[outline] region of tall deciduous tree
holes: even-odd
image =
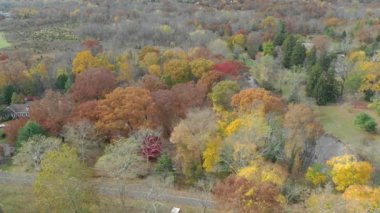
[[[41,166],[41,171],[37,176],[33,186],[33,193],[36,198],[38,207],[41,212],[63,212],[67,211],[74,212],[89,212],[96,206],[97,200],[97,194],[88,181],[90,174],[89,169],[83,164],[81,164],[75,150],[67,145],[63,145],[59,149],[49,152],[42,161]]]
[[[16,145],[17,138],[19,133],[19,130],[26,124],[27,120],[28,119],[22,118],[14,120],[13,120],[7,123],[7,124],[4,128],[4,132],[6,136],[7,142],[14,146]]]
[[[82,163],[86,163],[90,165],[94,164],[97,158],[101,155],[103,148],[102,137],[98,133],[94,126],[94,124],[87,120],[83,120],[78,122],[69,124],[64,127],[64,131],[65,141],[69,143],[77,150],[78,156]]]
[[[96,111],[97,111],[99,118],[96,124],[97,129],[111,137],[128,136],[130,132],[134,131],[142,127],[151,128],[157,127],[157,108],[149,91],[144,89],[133,87],[128,87],[126,88],[118,88],[106,95],[104,100],[99,101]]]
[[[115,178],[135,178],[139,176],[144,168],[144,160],[140,153],[140,145],[132,136],[131,138],[121,138],[115,141],[107,147],[105,153],[98,161],[95,167],[106,171],[110,175]]]
[[[281,99],[275,96],[271,95],[269,91],[268,91],[264,89],[260,88],[258,89],[251,89],[243,90],[233,96],[231,101],[231,105],[239,111],[242,112],[252,112],[250,111],[255,110],[258,108],[263,108],[266,113],[271,112],[282,112],[284,107],[283,108],[284,105]]]
[[[22,166],[27,170],[33,169],[35,171],[40,171],[40,165],[46,154],[49,152],[59,148],[60,143],[61,145],[61,140],[57,138],[49,138],[42,135],[34,135],[24,142],[21,148],[19,149],[17,154],[14,159],[14,163],[17,165]]]
[[[71,111],[72,107],[70,100],[64,95],[60,93],[49,90],[46,93],[43,99],[33,102],[30,109],[30,119],[34,121],[40,125],[52,135],[58,135],[60,132],[63,126],[66,122]]]
[[[89,101],[95,99],[100,99],[104,97],[104,95],[110,92],[115,88],[117,83],[116,78],[110,70],[102,68],[104,69],[90,69],[78,75],[77,76],[75,81],[73,85],[71,86],[70,91],[72,97],[75,102],[82,102]]]
[[[285,116],[284,126],[289,130],[288,140],[285,144],[285,154],[289,162],[289,172],[293,171],[297,171],[301,169],[305,170],[309,166],[315,141],[324,133],[323,128],[316,120],[316,115],[310,107],[300,104],[295,105],[289,105],[289,109]],[[307,158],[301,158],[301,154],[304,157],[309,157]]]
[[[80,104],[74,108],[70,114],[69,119],[68,117],[68,122],[78,122],[87,120],[92,122],[96,122],[98,119],[98,114],[95,110],[99,102],[98,100],[91,100],[93,101],[88,101]]]
[[[164,64],[163,74],[163,78],[168,85],[173,85],[179,83],[183,83],[190,80],[191,78],[191,70],[188,61],[183,59],[173,59]]]
[[[177,152],[176,155],[176,160],[180,163],[182,172],[186,177],[188,182],[191,183],[197,179],[202,173],[202,153],[206,147],[206,143],[211,136],[215,133],[217,129],[216,122],[216,116],[212,110],[206,109],[201,110],[197,109],[188,113],[187,118],[181,121],[174,129],[171,136],[170,141],[176,145]]]
[[[209,96],[213,103],[214,108],[220,111],[221,110],[230,110],[231,108],[231,104],[230,106],[232,96],[237,93],[240,89],[239,85],[236,81],[226,80],[225,81],[221,81],[215,85],[212,89],[212,91],[209,95]]]

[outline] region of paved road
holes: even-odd
[[[195,207],[202,207],[204,204],[208,208],[216,208],[217,204],[211,200],[206,200],[203,198],[199,198],[187,196],[177,195],[173,193],[163,192],[165,193],[156,193],[156,191],[142,186],[135,186],[126,186],[126,195],[137,199],[150,200],[154,199],[158,201],[172,203],[172,204],[192,206]],[[31,175],[22,174],[14,173],[8,173],[0,172],[0,183],[8,183],[26,185],[31,185],[34,181],[35,177]],[[121,192],[121,187],[117,185],[103,184],[96,184],[97,189],[101,194],[111,196],[119,196]]]

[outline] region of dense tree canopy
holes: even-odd
[[[99,118],[96,123],[96,128],[100,131],[113,138],[121,136],[128,136],[132,132],[142,127],[153,128],[157,127],[157,107],[149,91],[144,89],[133,87],[127,87],[126,89],[118,88],[106,95],[105,99],[100,100],[96,108]]]

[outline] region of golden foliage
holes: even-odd
[[[368,184],[371,179],[372,173],[375,171],[371,164],[365,161],[358,161],[355,156],[351,155],[345,155],[341,156],[335,157],[326,162],[331,168],[331,173],[333,181],[338,191],[344,191],[348,187],[355,184]]]
[[[207,147],[206,148],[203,152],[203,168],[204,168],[206,172],[213,172],[216,165],[219,162],[220,158],[220,151],[222,143],[222,142],[221,138],[217,137],[214,138],[213,138],[207,143]]]
[[[241,46],[239,47],[244,47],[246,42],[246,38],[244,34],[239,33],[239,34],[234,35],[229,38],[228,41],[228,45],[231,49],[232,48],[236,45]]]
[[[366,59],[366,53],[363,51],[352,51],[354,52],[350,52],[348,56],[349,60],[354,61],[352,62],[363,61]]]
[[[359,205],[363,205],[365,206],[373,211],[380,211],[380,188],[373,188],[369,186],[363,185],[350,185],[345,191],[343,195],[343,198],[348,201],[356,201],[361,204]]]
[[[310,181],[314,186],[318,186],[323,185],[327,180],[327,176],[326,172],[321,171],[323,170],[323,169],[322,165],[318,164],[315,165],[310,167],[309,167],[307,171],[305,176],[306,180]]]
[[[205,59],[200,58],[198,59],[192,60],[190,63],[191,71],[194,76],[199,79],[201,78],[209,71],[213,68],[214,64],[212,61]]]
[[[253,161],[249,166],[245,167],[244,167],[239,170],[237,175],[251,181],[259,182],[264,183],[270,183],[275,185],[279,187],[283,187],[282,186],[286,180],[288,175],[286,171],[279,165],[273,163],[267,162],[262,159],[260,159]]]
[[[107,68],[111,70],[115,70],[115,66],[109,62],[106,56],[104,55],[96,56],[98,57],[93,56],[91,52],[87,50],[79,52],[78,52],[76,56],[73,61],[73,71],[75,74],[79,74],[85,71],[90,68]]]
[[[191,75],[190,74],[190,68],[189,64],[187,60],[175,59],[173,59],[164,64],[163,72],[163,76],[165,80],[169,85],[173,85],[177,83],[182,83],[187,81],[190,80]]]
[[[162,75],[161,69],[160,65],[152,64],[154,65],[150,65],[148,69],[149,74],[159,77]]]

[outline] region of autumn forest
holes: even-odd
[[[380,1],[371,0],[150,0],[0,0],[0,212],[208,212],[285,213],[324,212],[374,213],[380,211],[380,59]]]

